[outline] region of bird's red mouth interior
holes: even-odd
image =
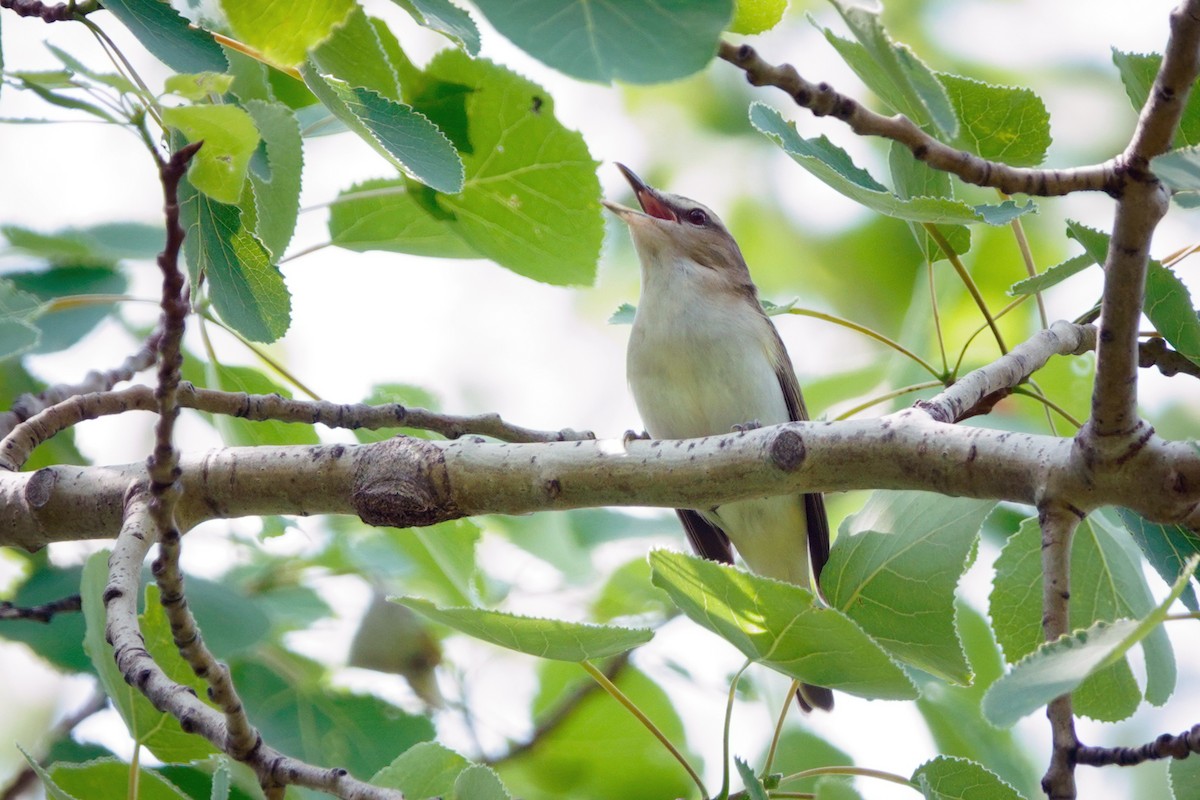
[[[664,203],[655,196],[652,192],[645,188],[641,188],[636,191],[636,195],[639,203],[645,213],[653,217],[669,221],[677,222],[678,220],[673,211]]]

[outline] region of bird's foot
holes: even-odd
[[[732,428],[732,432],[743,433],[755,430],[761,428],[762,424],[757,420],[752,420],[741,424],[735,424]]]
[[[650,435],[645,431],[641,432],[640,434],[631,429],[625,432],[622,437],[622,444],[626,446],[633,441],[641,439],[651,439]]]

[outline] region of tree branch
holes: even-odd
[[[1077,764],[1092,766],[1134,766],[1148,761],[1168,758],[1183,759],[1194,753],[1200,753],[1200,724],[1186,731],[1176,734],[1162,734],[1152,741],[1137,747],[1111,747],[1079,746],[1076,751],[1075,758]]]
[[[19,16],[41,18],[44,22],[49,23],[76,19],[100,9],[102,5],[96,0],[82,0],[52,5],[48,5],[38,0],[0,0],[0,8],[5,8],[15,11]]]
[[[8,601],[0,602],[0,620],[29,620],[47,624],[58,614],[77,612],[81,610],[81,600],[80,595],[76,594],[54,600],[46,603],[28,607],[18,607]]]
[[[1169,349],[1165,340],[1157,336],[1140,343],[1138,362],[1140,367],[1145,368],[1155,367],[1164,377],[1172,377],[1178,374],[1184,374],[1194,377],[1200,378],[1200,366],[1177,351]]]
[[[791,64],[773,65],[761,58],[751,46],[721,42],[718,53],[719,57],[744,71],[749,83],[756,86],[770,85],[783,90],[800,106],[809,110],[816,116],[831,116],[844,122],[858,135],[883,137],[906,146],[916,159],[936,169],[954,174],[968,183],[997,189],[1006,194],[1022,194],[1042,196],[1058,196],[1080,191],[1103,191],[1111,194],[1117,191],[1118,183],[1112,162],[1085,167],[1062,170],[1018,168],[987,160],[944,144],[927,134],[904,115],[886,117],[869,110],[853,99],[839,93],[826,83],[813,84],[803,78]]]

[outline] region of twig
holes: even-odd
[[[1162,734],[1152,741],[1137,747],[1112,747],[1080,746],[1076,749],[1075,756],[1076,763],[1091,766],[1134,766],[1148,761],[1168,758],[1183,759],[1194,753],[1200,753],[1200,725],[1196,725],[1187,731],[1176,734]]]
[[[987,305],[986,301],[974,280],[946,238],[936,226],[926,222],[923,226],[927,234],[934,240],[956,272],[964,286],[976,304],[993,334],[1002,355],[1007,353],[1008,349],[994,317]]]
[[[523,443],[595,440],[594,433],[566,428],[558,431],[540,431],[506,422],[496,413],[463,416],[443,414],[399,404],[369,405],[297,400],[273,395],[254,395],[195,388],[185,381],[178,386],[177,401],[180,407],[257,421],[270,420],[303,424],[322,424],[331,428],[360,429],[410,428],[432,431],[453,440],[467,435],[482,435],[513,443]],[[18,471],[36,447],[60,432],[80,422],[134,410],[155,411],[156,402],[152,388],[139,385],[122,390],[74,396],[58,405],[47,408],[19,425],[0,442],[0,470]]]
[[[48,624],[57,614],[73,612],[78,612],[81,608],[81,596],[77,594],[50,601],[46,603],[28,607],[18,607],[8,601],[0,602],[0,620],[28,620]]]
[[[956,422],[968,416],[986,399],[998,393],[1010,391],[1043,366],[1054,355],[1080,354],[1095,347],[1095,329],[1090,326],[1078,326],[1060,320],[1014,348],[1006,355],[987,365],[969,373],[948,389],[931,399],[918,401],[915,405],[939,422]]]
[[[6,8],[16,12],[19,16],[40,18],[47,23],[73,20],[100,9],[100,3],[96,0],[83,0],[52,5],[47,5],[39,0],[0,0],[0,8]]]
[[[1170,377],[1179,374],[1184,374],[1200,378],[1200,366],[1177,351],[1169,349],[1166,342],[1163,338],[1155,336],[1139,344],[1138,359],[1138,366],[1144,368],[1156,367],[1163,376]]]
[[[1060,170],[1017,168],[984,159],[941,143],[924,132],[903,115],[885,117],[867,109],[851,98],[839,93],[826,83],[813,84],[801,77],[793,66],[786,64],[775,66],[762,59],[751,46],[721,42],[718,57],[745,71],[748,82],[756,86],[770,85],[785,91],[798,105],[811,111],[815,116],[831,116],[846,123],[854,133],[865,136],[878,136],[895,141],[909,148],[915,158],[933,168],[954,174],[968,183],[997,189],[1006,194],[1022,194],[1042,196],[1059,196],[1078,191],[1102,191],[1113,194],[1119,186],[1113,162],[1079,168]]]

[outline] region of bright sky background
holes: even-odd
[[[595,289],[565,289],[541,285],[484,262],[427,261],[385,253],[357,254],[330,248],[288,262],[282,267],[293,295],[293,330],[275,349],[307,384],[331,401],[358,401],[375,382],[419,384],[440,396],[444,409],[456,413],[494,411],[519,424],[543,428],[590,428],[605,437],[641,426],[623,378],[626,328],[605,324],[619,302],[636,302],[636,266],[627,258],[604,257]],[[47,230],[127,219],[158,222],[161,199],[152,166],[134,136],[104,126],[80,123],[54,126],[5,125],[0,130],[0,221]],[[1111,70],[1109,46],[1140,52],[1162,49],[1171,3],[1155,0],[1075,3],[1016,0],[1009,2],[944,2],[926,23],[944,47],[967,56],[1008,66],[1049,61],[1065,52],[1082,65]],[[674,121],[669,110],[649,121],[633,122],[620,90],[583,84],[549,71],[485,28],[483,53],[546,85],[554,99],[560,120],[585,134],[607,192],[619,197],[624,184],[611,162],[618,159],[637,170],[662,154]],[[796,218],[836,228],[861,213],[776,153],[745,169],[738,150],[672,153],[677,181],[665,189],[700,199],[721,213],[736,188],[768,180]],[[811,724],[870,766],[907,774],[934,750],[909,705],[864,702],[841,696],[836,714],[811,718]],[[350,134],[306,142],[306,175],[301,206],[317,209],[302,214],[293,252],[327,240],[323,205],[355,180],[390,175],[390,167]],[[741,664],[726,645],[677,623],[664,634],[641,663],[649,667],[672,647],[704,646],[715,653],[707,686],[669,685],[681,702],[694,746],[703,749],[710,772],[719,759],[719,695],[727,673]],[[81,26],[47,25],[1,12],[4,60],[9,69],[44,69],[58,66],[41,43],[48,38],[95,68],[107,68],[99,49]],[[794,9],[785,25],[754,43],[773,61],[792,60],[805,75],[853,93],[858,83],[809,24]],[[10,720],[24,714],[28,731],[37,730],[55,711],[54,676],[30,668],[14,647],[2,648],[0,702]],[[1044,93],[1058,142],[1086,141],[1105,120],[1129,118],[1125,100],[1059,85]],[[80,429],[80,447],[97,460],[117,463],[141,460],[149,448],[150,417],[140,416],[87,424]],[[89,368],[114,366],[132,349],[130,340],[112,326],[81,348],[31,362],[48,381],[74,380]],[[843,359],[841,351],[818,357],[806,343],[829,333],[810,320],[790,318],[780,325],[802,380]],[[492,652],[478,696],[491,689],[507,700],[484,708],[485,723],[504,727],[524,702],[503,666],[519,657]],[[443,41],[409,24],[395,5],[379,0],[365,3],[369,11],[401,24],[405,45],[421,60]],[[94,17],[119,43],[154,88],[166,73],[104,12]],[[1180,730],[1194,723],[1179,710],[1147,713],[1123,728],[1133,742],[1164,730]],[[0,116],[6,118],[63,114],[6,88],[0,96]],[[1080,769],[1081,796],[1119,796],[1119,772]],[[494,553],[515,559],[502,569],[535,584],[542,569],[534,560],[501,546]],[[1077,217],[1103,228],[1112,214],[1106,197],[1081,199]],[[190,553],[198,570],[211,572],[220,551],[216,530]],[[1173,224],[1160,231],[1156,254],[1193,242],[1195,232]],[[827,131],[857,156],[868,151],[834,123],[805,121],[808,131]],[[734,740],[770,727],[765,711],[735,718]],[[1037,715],[1018,728],[1043,753],[1047,724]],[[911,792],[873,782],[859,785],[868,798],[911,798]],[[133,291],[148,298],[156,295],[157,274],[148,263]],[[218,444],[209,428],[186,425],[192,448]],[[234,342],[217,336],[217,348],[230,361],[245,360]],[[349,615],[367,601],[363,593],[338,599]],[[1182,667],[1187,663],[1182,636],[1174,636]],[[149,305],[139,313],[149,325],[157,311]],[[13,755],[0,748],[0,775]],[[973,588],[966,591],[977,606],[985,602]],[[1084,722],[1081,735],[1093,740],[1092,727]],[[1075,307],[1064,298],[1061,314]],[[811,6],[825,18],[827,6]]]

